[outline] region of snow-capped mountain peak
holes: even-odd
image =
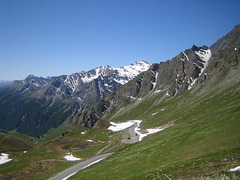
[[[116,68],[108,66],[101,66],[86,72],[84,71],[70,75],[64,76],[60,76],[53,80],[50,86],[46,92],[46,94],[53,95],[54,93],[55,97],[60,97],[64,98],[69,97],[75,97],[79,100],[84,101],[84,100],[93,98],[95,101],[100,99],[110,93],[114,91],[121,86],[131,80],[139,74],[149,69],[151,65],[144,61],[138,61],[127,66],[119,67],[121,68]]]
[[[115,70],[117,70],[120,76],[127,77],[130,79],[134,78],[135,77],[142,72],[143,72],[149,69],[150,68],[150,64],[145,61],[135,61],[137,62],[130,64],[132,65],[126,66],[124,66],[119,68],[115,68]],[[123,83],[124,84],[127,82]]]
[[[85,83],[88,83],[94,80],[95,79],[96,79],[100,76],[107,76],[112,73],[113,69],[112,67],[108,66],[102,66],[98,67],[94,69],[87,72],[82,71],[82,72],[79,73],[80,76],[82,81]]]
[[[108,66],[101,66],[87,72],[83,71],[79,73],[79,75],[84,84],[85,83],[89,83],[95,79],[96,79],[101,76],[104,77],[111,76],[116,77],[114,80],[122,85],[126,83],[130,80],[132,79],[142,72],[143,72],[149,69],[150,68],[150,64],[144,61],[135,61],[137,62],[130,64],[132,65],[125,66],[118,68],[111,67],[107,65]],[[123,80],[119,80],[119,78],[121,79]]]
[[[50,83],[55,77],[46,77],[48,78],[39,77],[32,75],[30,75],[23,80],[16,80],[8,86],[12,88],[15,93],[23,94],[27,94],[27,93],[36,91],[45,87],[49,85]]]
[[[86,72],[83,71],[69,75],[65,75],[57,77],[53,80],[47,88],[45,88],[43,94],[49,99],[53,99],[49,106],[53,106],[57,99],[65,100],[66,99],[70,99],[73,104],[72,109],[73,114],[82,110],[83,110],[91,104],[96,102],[107,95],[114,91],[124,84],[131,80],[139,74],[149,69],[150,68],[150,64],[144,61],[138,61],[127,66],[125,66],[118,68],[107,66],[101,66]]]

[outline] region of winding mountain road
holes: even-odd
[[[65,180],[70,177],[77,173],[78,172],[96,163],[97,163],[102,160],[112,155],[114,153],[106,153],[108,154],[103,154],[95,156],[79,163],[59,173],[55,176],[47,180]]]

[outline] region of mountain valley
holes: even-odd
[[[27,91],[17,88],[16,81],[11,85],[3,87],[0,92],[1,108],[1,128],[12,131],[2,131],[0,135],[1,152],[8,153],[13,160],[0,166],[0,179],[46,179],[51,177],[78,162],[65,160],[64,155],[69,154],[82,160],[104,153],[115,153],[106,159],[73,175],[68,179],[208,179],[240,179],[240,171],[228,171],[240,165],[240,34],[240,24],[210,47],[204,46],[199,47],[195,45],[168,61],[150,65],[142,60],[124,68],[114,68],[107,66],[102,66],[91,71],[56,77],[50,81],[44,79],[45,83],[41,84],[35,79],[33,88],[27,85]],[[118,131],[111,130],[124,123],[130,123],[130,125]],[[6,144],[6,139],[14,139],[9,142],[26,142],[22,148],[21,143]],[[132,140],[140,135],[144,135],[142,139]],[[154,133],[150,133],[154,129],[160,129]],[[18,134],[23,133],[34,137]],[[38,121],[31,121],[34,117]],[[16,123],[12,122],[15,117]],[[10,94],[14,91],[14,95]]]

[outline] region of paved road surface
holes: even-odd
[[[138,125],[137,121],[136,123],[129,128],[122,132],[125,134],[122,134],[122,142],[127,144],[131,144],[139,142],[139,136],[135,131],[135,129]]]
[[[139,142],[139,136],[135,131],[136,126],[137,128],[138,123],[134,123],[134,125],[130,128],[128,130],[129,133],[131,138],[131,143],[135,143]]]
[[[106,153],[108,154],[104,154],[96,156],[95,156],[86,160],[75,165],[59,173],[55,176],[49,179],[50,180],[59,180],[66,179],[66,178],[71,176],[84,169],[108,157],[109,156],[110,156],[114,153]]]

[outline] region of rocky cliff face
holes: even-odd
[[[205,82],[212,81],[211,86],[215,85],[218,81],[214,77],[221,73],[221,75],[232,69],[239,69],[240,47],[240,26],[238,25],[232,31],[222,38],[209,48],[206,46],[198,47],[193,44],[193,47],[182,52],[171,60],[157,64],[153,64],[149,70],[141,74],[134,79],[123,86],[117,91],[100,100],[99,102],[91,106],[89,109],[74,116],[69,117],[65,122],[66,125],[79,124],[92,128],[96,123],[100,119],[106,118],[110,114],[119,112],[129,104],[134,103],[138,100],[145,98],[153,93],[165,92],[165,98],[171,98],[184,92],[190,90],[194,87],[200,86]],[[205,90],[210,87],[204,86]],[[239,72],[236,70],[235,74]],[[225,69],[224,73],[221,72]]]
[[[240,57],[239,59],[240,51],[240,25],[237,25],[232,31],[220,39],[214,44],[211,47],[212,52],[213,50],[212,58],[209,68],[208,68],[210,75],[214,75],[217,72],[221,71],[226,68],[232,67],[236,67],[239,65]]]

